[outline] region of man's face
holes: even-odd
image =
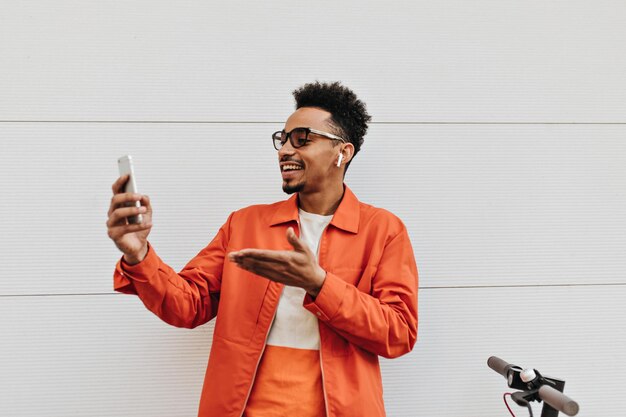
[[[343,168],[338,168],[336,164],[340,148],[339,146],[335,146],[332,140],[311,133],[309,137],[310,141],[305,145],[295,149],[288,140],[278,152],[279,164],[283,181],[282,185],[283,191],[289,194],[296,192],[305,193],[313,193],[321,191],[336,181],[342,181],[343,175]],[[284,131],[289,132],[298,127],[307,127],[325,132],[332,133],[329,121],[332,114],[321,109],[312,107],[302,107],[294,112],[285,123]]]

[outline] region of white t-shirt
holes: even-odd
[[[267,339],[267,345],[287,347],[301,349],[319,350],[319,330],[317,317],[302,306],[306,291],[300,287],[285,286],[281,295],[274,320]],[[309,213],[299,209],[300,239],[304,241],[317,256],[322,233],[330,222],[333,216],[325,216]]]

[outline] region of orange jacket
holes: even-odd
[[[417,337],[417,270],[412,249],[406,229],[400,220],[390,212],[360,202],[346,185],[343,199],[322,236],[319,248],[319,264],[327,273],[323,286],[315,300],[307,294],[302,305],[319,318],[320,357],[327,417],[379,417],[385,415],[378,355],[390,358],[405,354],[412,349]],[[119,260],[114,276],[114,291],[138,295],[147,308],[167,323],[179,327],[194,328],[218,316],[199,406],[199,417],[241,417],[251,389],[283,286],[239,268],[226,257],[227,253],[246,248],[293,250],[285,237],[289,225],[299,234],[297,194],[287,200],[268,205],[255,205],[232,213],[211,242],[178,273],[163,262],[151,247],[144,261],[132,266]]]

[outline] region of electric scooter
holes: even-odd
[[[541,417],[558,417],[559,411],[569,416],[575,416],[579,410],[579,405],[573,400],[563,394],[565,380],[543,376],[538,370],[529,368],[525,369],[515,365],[510,364],[495,356],[491,356],[487,361],[487,365],[493,370],[497,372],[506,378],[509,387],[520,391],[508,394],[515,403],[523,407],[527,407],[531,417],[533,416],[530,404],[533,401],[544,402],[542,410]],[[515,416],[506,402],[506,393],[504,399],[511,416]]]

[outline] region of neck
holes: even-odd
[[[298,193],[298,204],[301,209],[309,213],[324,215],[332,215],[337,209],[343,196],[344,188],[342,183],[338,183],[337,185],[319,192],[311,193]]]

